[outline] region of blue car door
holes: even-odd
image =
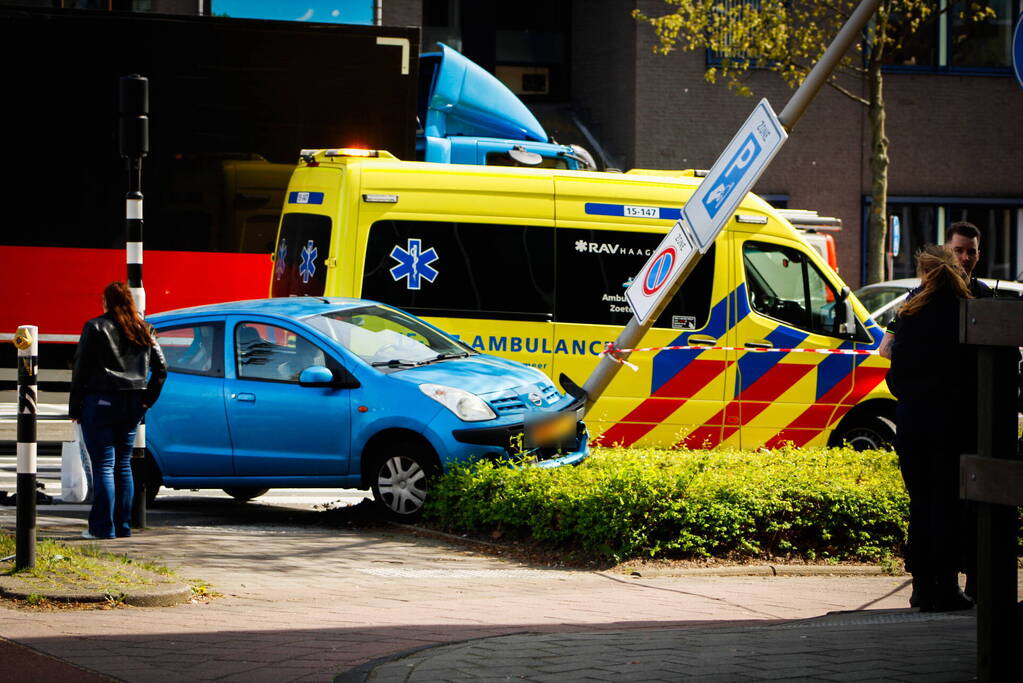
[[[350,389],[300,386],[297,380],[302,369],[315,365],[330,367],[339,363],[329,353],[287,323],[273,322],[255,316],[251,319],[235,318],[229,321],[230,346],[228,370],[224,388],[226,411],[233,448],[235,475],[240,476],[267,477],[334,477],[349,473],[350,423]]]
[[[196,321],[184,323],[175,323],[159,329],[157,337],[168,363],[168,377],[159,399],[147,413],[146,422],[147,442],[157,459],[163,475],[169,477],[205,477],[233,475],[233,457],[224,406],[224,324],[220,321]]]

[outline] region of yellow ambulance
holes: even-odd
[[[474,166],[400,161],[383,150],[303,150],[287,191],[274,256],[271,296],[352,296],[383,301],[422,316],[477,350],[531,364],[556,379],[563,373],[581,385],[631,316],[624,290],[675,221],[700,181],[695,172],[633,171],[624,174],[551,169]],[[644,349],[629,358],[637,369],[623,368],[587,416],[587,425],[599,444],[711,447],[721,444],[749,448],[850,443],[857,447],[884,446],[894,441],[894,398],[883,381],[889,364],[874,353],[883,333],[833,270],[771,206],[751,193],[642,341]],[[851,325],[844,311],[851,306],[855,319]]]

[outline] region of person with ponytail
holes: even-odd
[[[969,416],[975,412],[962,403],[975,395],[975,358],[968,347],[958,342],[959,301],[972,297],[966,273],[950,251],[932,244],[917,252],[917,270],[922,286],[901,307],[891,349],[891,367],[886,378],[890,389],[897,398],[896,415],[897,430],[896,447],[901,471],[910,499],[909,537],[905,552],[906,569],[913,575],[913,592],[909,603],[923,611],[948,611],[972,608],[973,602],[959,588],[958,573],[969,550],[968,511],[958,495],[959,457],[976,432],[975,420]]]
[[[130,463],[136,432],[145,412],[158,399],[167,375],[166,362],[152,330],[139,314],[130,290],[124,282],[116,281],[105,287],[103,294],[104,315],[86,321],[75,353],[69,402],[69,417],[80,424],[93,469],[94,497],[84,538],[105,539],[131,536],[130,519],[134,488]]]

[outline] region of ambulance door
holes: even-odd
[[[738,407],[740,440],[742,448],[778,447],[790,442],[796,445],[824,444],[824,430],[852,387],[855,356],[817,351],[827,349],[853,349],[853,340],[839,331],[843,316],[835,315],[839,289],[828,279],[805,245],[787,239],[762,234],[733,232],[732,257],[740,286],[736,298],[736,325],[733,345],[738,348],[731,404]]]
[[[379,172],[362,171],[362,193],[387,193],[398,198],[392,205],[363,205],[358,229],[364,257],[358,265],[362,297],[395,305],[423,318],[478,350],[522,362],[549,373],[553,351],[554,254],[553,181],[549,174],[501,168],[438,165],[428,169],[410,165],[397,172],[382,168]]]
[[[556,181],[557,193],[555,336],[553,379],[563,373],[582,386],[596,366],[607,343],[613,341],[633,316],[624,292],[678,216],[684,195],[678,186],[659,187],[647,181],[633,184],[626,178],[603,180],[559,176]],[[669,447],[693,438],[708,446],[719,442],[722,424],[720,416],[726,377],[724,352],[713,347],[722,346],[727,327],[727,270],[728,255],[715,247],[705,256],[639,345],[654,350],[633,352],[629,360],[636,368],[623,367],[587,416],[588,427],[603,445],[656,445]],[[674,351],[667,346],[697,346]]]

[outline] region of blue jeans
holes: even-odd
[[[130,519],[134,490],[131,468],[131,458],[136,432],[144,413],[141,390],[87,394],[84,398],[80,422],[86,447],[92,464],[94,496],[89,516],[89,533],[99,538],[127,537],[131,535]]]

